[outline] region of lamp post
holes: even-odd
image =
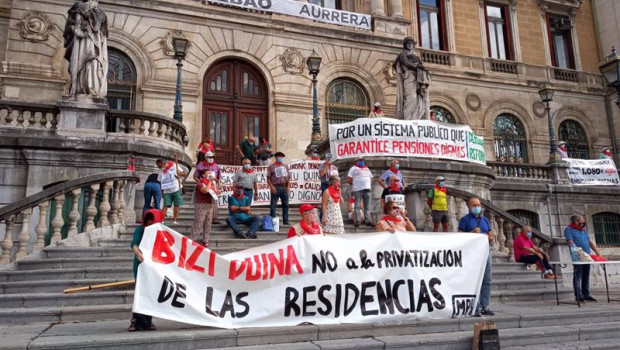
[[[550,156],[549,161],[552,162],[558,159],[557,146],[554,135],[554,131],[552,122],[552,118],[550,110],[550,103],[553,99],[554,94],[555,90],[545,85],[544,85],[538,92],[543,103],[545,103],[545,106],[547,114],[548,124],[550,143]]]
[[[316,84],[318,83],[316,78],[319,72],[322,59],[316,52],[317,51],[313,50],[312,54],[308,57],[306,62],[309,71],[312,76],[313,92],[313,111],[312,134],[312,144],[318,144],[322,138],[321,134],[319,117],[318,108],[318,97]]]
[[[182,74],[181,76],[183,64],[182,62],[186,55],[188,44],[188,39],[181,37],[174,37],[173,39],[174,57],[178,60],[176,65],[177,67],[177,74],[176,91],[173,120],[174,119],[182,123],[183,118],[182,111]]]
[[[616,104],[620,109],[620,56],[616,53],[616,49],[612,45],[612,50],[610,55],[609,55],[599,64],[599,68],[605,79],[607,86],[610,87],[615,88],[617,96]]]

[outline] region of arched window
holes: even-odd
[[[589,150],[587,137],[584,129],[579,123],[573,120],[565,120],[560,124],[559,131],[559,140],[567,142],[567,152],[569,157],[572,158],[589,159]]]
[[[595,239],[597,246],[601,247],[620,246],[620,215],[612,212],[604,212],[593,215],[593,227],[595,235]]]
[[[137,77],[135,66],[128,56],[117,50],[109,48],[108,53],[108,60],[109,62],[107,75],[108,85],[108,89],[107,98],[110,109],[121,110],[134,110],[135,108]]]
[[[516,209],[514,210],[508,210],[508,214],[509,213],[517,218],[525,224],[540,231],[539,215],[535,212],[530,211],[526,210]]]
[[[456,124],[455,118],[452,115],[448,110],[442,107],[438,106],[431,106],[431,112],[435,111],[435,120],[440,122]]]
[[[505,113],[499,115],[496,119],[493,126],[494,134],[494,140],[496,160],[506,162],[528,162],[527,151],[527,147],[525,129],[523,125],[519,119],[513,115]]]
[[[326,95],[326,119],[329,124],[336,124],[349,122],[361,117],[367,117],[370,111],[370,105],[368,95],[362,86],[354,81],[347,79],[337,79],[328,84]]]

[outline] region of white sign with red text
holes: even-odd
[[[620,185],[620,181],[616,167],[612,159],[594,159],[590,160],[584,159],[565,158],[561,159],[569,164],[568,175],[570,181],[572,185],[586,185],[609,186]]]
[[[396,321],[443,319],[474,315],[476,305],[489,250],[486,235],[466,233],[378,233],[300,236],[222,256],[192,241],[164,225],[155,224],[146,228],[140,246],[144,259],[138,270],[133,307],[134,312],[185,323],[224,328],[291,326],[306,322],[314,324],[369,323]]]
[[[445,159],[472,162],[486,165],[486,161],[483,138],[476,135],[468,125],[449,124],[426,120],[404,120],[389,118],[359,118],[351,122],[347,123],[329,125],[329,132],[331,152],[335,159],[345,159],[359,156],[416,157]]]

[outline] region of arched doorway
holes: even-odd
[[[229,59],[215,63],[205,74],[203,88],[203,124],[202,137],[211,136],[215,147],[215,158],[217,163],[235,165],[240,164],[241,158],[235,147],[245,138],[251,136],[268,138],[268,94],[267,85],[262,75],[255,67],[244,61],[236,59]]]

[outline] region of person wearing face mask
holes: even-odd
[[[381,196],[380,201],[381,207],[383,211],[386,202],[391,200],[395,202],[400,206],[404,208],[404,204],[405,198],[403,189],[400,187],[400,183],[398,177],[393,174],[389,179],[389,186],[384,189]]]
[[[267,168],[267,181],[271,192],[270,211],[270,217],[276,217],[276,208],[279,198],[282,203],[282,209],[283,225],[289,225],[289,219],[288,215],[290,186],[290,172],[288,166],[284,163],[285,155],[281,152],[276,152],[275,155],[276,161]]]
[[[601,255],[595,243],[589,238],[589,234],[586,228],[585,218],[579,215],[573,215],[570,219],[570,224],[564,229],[564,235],[568,245],[582,248],[585,253],[590,254],[593,250],[597,255],[601,256]],[[582,265],[573,265],[573,287],[576,301],[582,302],[589,301],[595,302],[596,300],[590,295],[589,286],[590,269],[591,265],[587,264]]]
[[[212,224],[213,206],[217,206],[217,199],[213,197],[219,193],[216,187],[215,176],[211,171],[205,170],[200,172],[200,177],[196,183],[196,187],[194,195],[194,219],[191,236],[191,239],[196,242],[200,239],[205,247],[209,247],[209,241]]]
[[[399,180],[399,186],[404,189],[406,186],[403,180],[402,174],[399,170],[400,165],[398,160],[394,159],[391,163],[390,167],[384,172],[378,180],[378,182],[384,189],[388,187],[389,182],[388,182],[391,176],[396,176]]]
[[[220,192],[221,190],[221,169],[219,165],[215,162],[213,153],[209,151],[205,155],[205,160],[197,164],[195,169],[194,176],[194,180],[198,183],[200,172],[207,171],[212,172],[215,177],[215,183],[217,191]],[[213,206],[213,217],[212,215],[213,224],[219,224],[219,213],[217,204]]]
[[[311,153],[310,160],[315,161],[320,161],[319,153],[316,150]]]
[[[313,205],[307,204],[302,204],[299,209],[302,219],[299,223],[294,225],[289,229],[288,233],[287,238],[291,238],[296,236],[309,235],[324,235],[323,231],[319,223],[318,218],[317,207]]]
[[[258,163],[261,166],[269,166],[269,160],[272,156],[271,148],[272,148],[271,144],[267,140],[262,137],[259,137],[259,143],[257,146],[255,151]]]
[[[228,197],[229,215],[226,219],[227,224],[238,238],[249,238],[253,239],[257,238],[257,233],[260,223],[260,218],[256,216],[251,216],[251,197],[245,196],[243,185],[237,184],[232,195]],[[248,231],[244,233],[239,228],[238,224],[242,224],[248,226]]]
[[[448,231],[448,216],[447,193],[447,189],[445,186],[445,178],[442,176],[437,176],[435,182],[435,186],[428,191],[427,197],[427,203],[431,210],[431,214],[433,222],[433,231],[438,232],[440,222],[444,233]]]
[[[561,159],[569,158],[567,151],[567,145],[565,141],[560,141],[558,145],[558,149],[557,151],[560,156]]]
[[[373,175],[366,165],[363,157],[357,156],[355,165],[348,170],[347,183],[352,186],[352,194],[355,199],[355,208],[361,208],[361,204],[363,201],[363,213],[366,220],[365,224],[368,226],[373,226],[369,218],[370,196]],[[354,227],[359,227],[361,223],[361,218],[354,217]]]
[[[415,232],[416,230],[415,226],[412,223],[407,216],[407,211],[399,207],[396,202],[392,201],[388,201],[385,205],[383,209],[385,215],[377,224],[375,228],[377,232],[383,232],[388,231],[392,233],[399,232]]]
[[[338,168],[331,162],[333,157],[331,153],[327,153],[325,156],[325,161],[319,167],[319,176],[321,183],[321,193],[323,194],[329,186],[329,181],[332,176],[339,176]],[[319,217],[322,222],[323,216],[323,212],[321,211]]]
[[[460,219],[458,229],[459,232],[466,232],[484,234],[487,236],[489,243],[489,252],[484,273],[481,289],[479,295],[480,295],[478,304],[476,308],[475,316],[479,317],[483,315],[490,316],[494,315],[494,312],[489,309],[491,292],[492,272],[492,254],[490,244],[494,241],[494,236],[491,225],[488,219],[482,215],[482,208],[480,200],[475,197],[468,199],[467,204],[469,213]]]
[[[322,211],[324,214],[321,220],[324,227],[324,232],[331,234],[341,234],[345,233],[343,220],[341,211],[340,204],[344,202],[341,191],[341,181],[339,177],[331,175],[328,188],[323,192],[322,207]]]
[[[252,168],[251,161],[247,158],[242,161],[242,168],[238,172],[234,174],[232,178],[233,182],[233,188],[237,188],[237,185],[241,185],[243,189],[244,193],[250,200],[250,202],[253,200],[257,200],[258,191],[257,188],[257,181],[258,181],[256,172],[254,172]]]
[[[207,152],[215,152],[215,150],[214,145],[213,145],[211,136],[206,136],[205,140],[199,144],[196,150],[197,162],[197,164],[203,161]]]
[[[370,112],[368,116],[368,118],[379,118],[384,117],[384,115],[381,109],[381,104],[380,102],[376,102],[374,105],[373,111]]]
[[[527,264],[536,264],[542,272],[545,279],[552,279],[556,278],[549,263],[550,257],[541,249],[535,246],[531,239],[532,237],[532,230],[530,226],[524,226],[518,236],[514,240],[513,245],[514,257],[515,261]]]

